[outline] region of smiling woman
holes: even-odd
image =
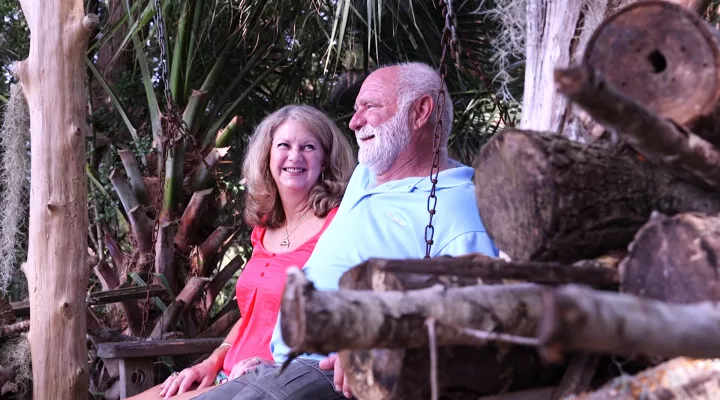
[[[293,105],[285,107],[273,113],[260,123],[251,137],[243,167],[243,174],[247,181],[245,216],[247,223],[254,227],[251,236],[253,252],[236,284],[236,296],[242,317],[231,330],[224,343],[203,362],[172,375],[161,385],[133,398],[137,399],[157,399],[158,395],[179,400],[192,398],[209,389],[213,383],[221,384],[266,364],[274,364],[270,350],[270,342],[274,326],[278,316],[287,268],[304,265],[315,247],[317,241],[334,217],[355,164],[350,144],[336,125],[323,113],[313,107]]]

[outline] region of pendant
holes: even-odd
[[[287,238],[282,241],[281,240],[280,246],[290,247],[290,243],[288,239]]]

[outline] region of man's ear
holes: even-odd
[[[417,99],[414,103],[411,110],[411,123],[414,130],[418,130],[425,126],[430,119],[433,109],[435,105],[433,100],[431,96],[427,95],[424,95]]]

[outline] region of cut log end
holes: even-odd
[[[688,8],[665,1],[644,1],[630,5],[603,22],[594,33],[588,43],[584,58],[585,63],[599,70],[605,80],[652,111],[683,125],[689,125],[693,131],[715,143],[720,139],[716,129],[699,129],[693,125],[697,123],[704,124],[699,118],[710,115],[716,108],[720,93],[720,76],[717,72],[720,67],[720,50],[716,33],[701,17]]]

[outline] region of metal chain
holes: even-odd
[[[436,121],[433,139],[433,155],[432,164],[430,172],[431,190],[427,202],[427,210],[429,214],[429,220],[428,224],[425,228],[425,236],[426,248],[425,259],[431,258],[431,249],[434,242],[435,229],[432,222],[436,212],[437,201],[436,190],[440,168],[439,164],[440,160],[440,151],[443,126],[442,116],[445,105],[445,80],[447,72],[446,56],[449,49],[457,67],[459,67],[460,54],[459,51],[459,44],[456,33],[456,17],[453,9],[452,0],[439,0],[445,23],[441,39],[442,52],[439,64],[438,72],[440,76],[440,87],[438,91]]]
[[[164,94],[166,102],[166,105],[172,103],[172,96],[168,76],[167,53],[167,45],[165,35],[165,31],[161,0],[154,0],[155,16],[155,22],[160,50],[160,63],[161,77],[164,87]]]

